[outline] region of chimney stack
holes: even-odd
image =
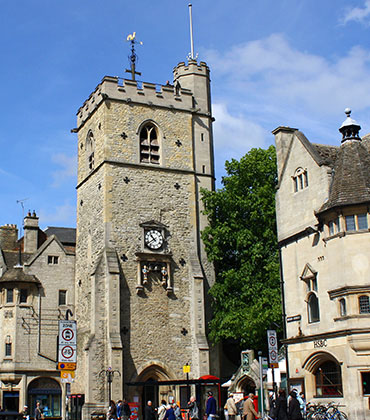
[[[39,219],[36,215],[35,211],[31,214],[30,210],[27,215],[24,219],[24,253],[33,253],[37,250],[38,246],[38,234],[39,222],[38,224]]]
[[[8,225],[1,226],[0,229],[0,249],[7,250],[14,250],[17,248],[18,230],[16,225],[12,224],[6,224]]]

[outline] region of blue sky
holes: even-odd
[[[75,226],[76,144],[78,135],[69,133],[76,125],[76,111],[104,75],[123,76],[128,64],[129,45],[125,41],[127,35],[135,31],[144,45],[138,47],[139,67],[144,81],[162,83],[172,79],[172,69],[179,61],[184,61],[190,50],[188,12],[188,0],[112,0],[108,1],[86,0],[22,0],[8,1],[0,0],[0,49],[2,57],[0,68],[1,81],[0,178],[1,197],[0,224],[21,223],[23,210],[17,200],[26,199],[23,208],[35,210],[40,217],[40,226]],[[370,132],[370,0],[248,0],[193,0],[193,15],[195,48],[200,60],[207,62],[211,69],[217,179],[222,177],[224,160],[243,156],[251,147],[267,147],[274,141],[271,131],[280,124],[301,129],[312,142],[340,144],[338,128],[345,119],[344,108],[352,107],[352,115],[362,126],[361,135]]]

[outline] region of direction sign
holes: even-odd
[[[269,356],[269,362],[272,367],[277,367],[278,363],[278,350],[277,339],[277,335],[275,330],[268,330],[267,333],[268,344]]]

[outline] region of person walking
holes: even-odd
[[[129,420],[131,415],[131,410],[129,405],[126,399],[124,399],[122,403],[121,414],[122,420]]]
[[[144,411],[144,420],[155,420],[155,411],[153,407],[152,406],[152,401],[149,400],[147,403],[147,404]]]
[[[199,420],[199,410],[197,405],[196,400],[194,396],[191,396],[189,402],[188,401],[189,416],[191,420]]]
[[[235,420],[235,416],[237,415],[237,408],[232,393],[230,393],[226,403],[227,410],[228,412],[228,416],[229,420]]]
[[[254,397],[254,395],[255,394],[251,393],[247,396],[249,397],[244,401],[243,408],[243,415],[245,416],[245,420],[254,420],[259,417],[259,415],[256,410],[255,410],[253,401]]]
[[[40,420],[44,418],[44,416],[40,407],[40,403],[39,400],[36,404],[36,406],[34,416],[35,420]]]
[[[117,420],[120,420],[121,419],[122,405],[122,401],[120,400],[118,400],[116,407],[116,414]]]
[[[276,401],[275,418],[275,420],[288,420],[287,407],[287,402],[286,393],[284,389],[280,389],[279,391],[279,395]]]
[[[166,408],[166,410],[165,415],[163,420],[176,420],[176,418],[173,407],[169,403]]]
[[[207,420],[213,420],[213,419],[216,415],[217,407],[215,398],[213,397],[213,393],[212,391],[208,391],[208,397],[206,405],[206,412]]]
[[[288,419],[291,420],[303,420],[302,413],[301,415],[300,405],[297,399],[297,394],[295,391],[291,391],[289,395],[291,397],[289,401],[288,410]]]
[[[166,414],[167,408],[167,404],[165,400],[161,400],[161,405],[157,408],[158,420],[163,420]]]
[[[117,409],[116,404],[112,399],[109,404],[109,406],[107,416],[108,420],[117,420]]]

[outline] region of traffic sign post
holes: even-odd
[[[269,363],[272,370],[273,389],[276,397],[276,386],[275,381],[274,368],[278,368],[278,350],[277,335],[275,330],[267,330],[268,347],[269,355]]]

